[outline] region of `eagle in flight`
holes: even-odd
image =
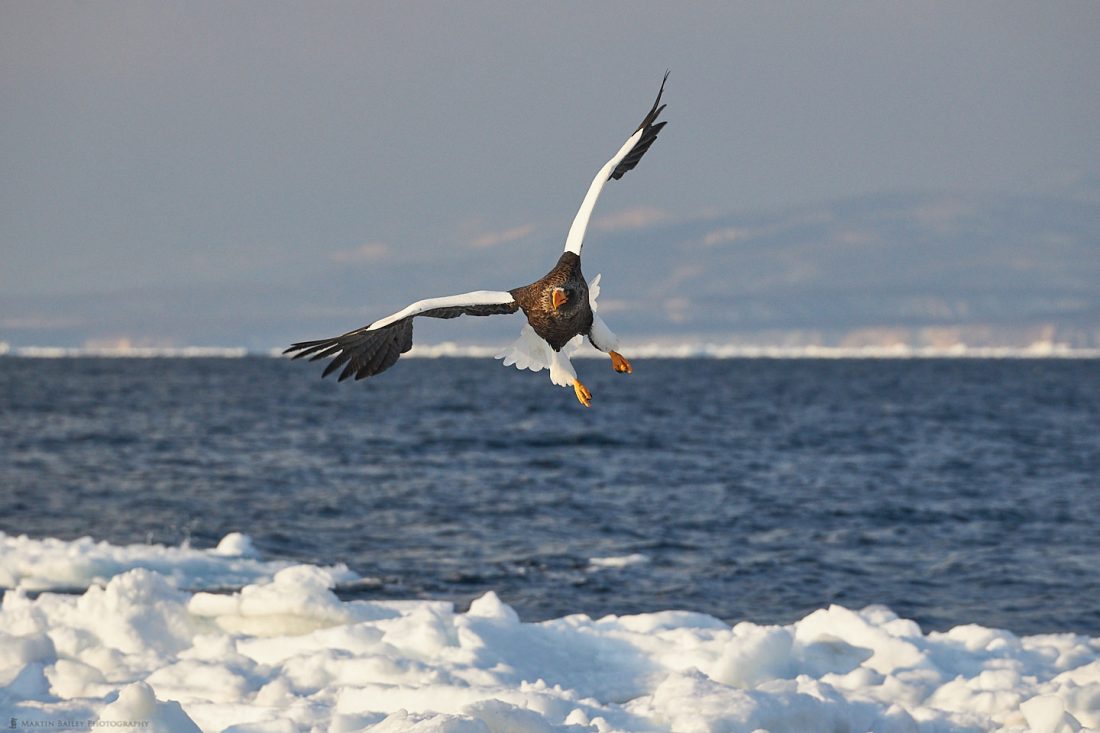
[[[353,376],[357,380],[383,373],[411,348],[414,317],[453,318],[463,315],[484,316],[523,312],[527,320],[517,341],[496,358],[504,359],[504,364],[537,372],[548,367],[553,384],[573,388],[579,402],[587,408],[591,403],[591,392],[578,378],[568,355],[586,337],[595,348],[608,354],[615,372],[632,373],[631,364],[617,351],[619,340],[596,312],[600,275],[588,284],[581,270],[581,249],[589,220],[605,182],[621,177],[636,166],[667,122],[656,120],[665,107],[660,101],[668,76],[666,72],[655,102],[633,134],[595,176],[569,229],[563,253],[554,267],[546,275],[532,284],[506,291],[478,291],[417,301],[396,313],[336,337],[295,343],[283,352],[296,358],[309,357],[310,361],[331,358],[321,377],[339,371],[339,382]]]

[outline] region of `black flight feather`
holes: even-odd
[[[308,356],[310,361],[328,358],[332,359],[323,372],[321,377],[326,377],[343,367],[338,377],[338,382],[353,377],[358,380],[384,372],[395,364],[401,355],[412,348],[413,318],[421,316],[445,319],[452,319],[463,315],[484,316],[514,313],[520,308],[516,302],[492,304],[444,306],[401,319],[378,329],[361,328],[333,338],[295,343],[283,352],[296,359]]]
[[[627,172],[633,169],[653,143],[666,122],[655,123],[657,118],[666,107],[660,103],[669,72],[666,71],[655,102],[635,132],[642,131],[642,136],[631,150],[610,174],[609,179],[619,180]]]

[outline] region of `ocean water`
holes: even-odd
[[[251,356],[243,359],[0,359],[0,530],[12,535],[211,546],[232,530],[248,533],[265,556],[323,564],[344,563],[367,580],[339,590],[345,598],[436,598],[463,604],[491,589],[529,621],[581,612],[596,616],[680,608],[701,611],[731,622],[789,623],[832,602],[853,608],[880,603],[932,630],[971,622],[1026,634],[1061,630],[1100,636],[1100,362],[1090,360],[638,360],[633,376],[614,375],[606,361],[577,360],[578,371],[595,396],[588,411],[546,378],[476,359],[406,360],[378,379],[345,384],[319,380],[317,365]]]

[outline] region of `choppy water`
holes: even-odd
[[[229,531],[246,531],[265,555],[347,565],[377,582],[347,593],[368,597],[445,598],[462,603],[493,588],[526,619],[686,608],[733,620],[784,623],[833,601],[853,608],[879,602],[933,630],[972,622],[1027,633],[1064,630],[1100,635],[1100,364],[1096,361],[639,360],[633,376],[614,375],[604,360],[577,363],[596,400],[589,411],[541,375],[506,370],[490,360],[407,360],[375,381],[338,385],[300,363],[258,357],[239,359],[0,359],[0,531],[71,539],[86,534],[118,544],[149,541],[210,546]],[[649,561],[594,571],[589,558],[637,554]]]

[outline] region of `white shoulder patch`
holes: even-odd
[[[589,288],[589,294],[590,306],[593,312],[598,311],[597,300],[601,291],[600,284],[602,273],[595,276],[592,281],[588,284]]]
[[[387,317],[374,322],[366,330],[376,330],[387,326],[397,321],[437,308],[485,305],[508,304],[514,302],[511,293],[506,291],[475,291],[458,295],[426,299],[418,301],[408,306],[402,310]]]

